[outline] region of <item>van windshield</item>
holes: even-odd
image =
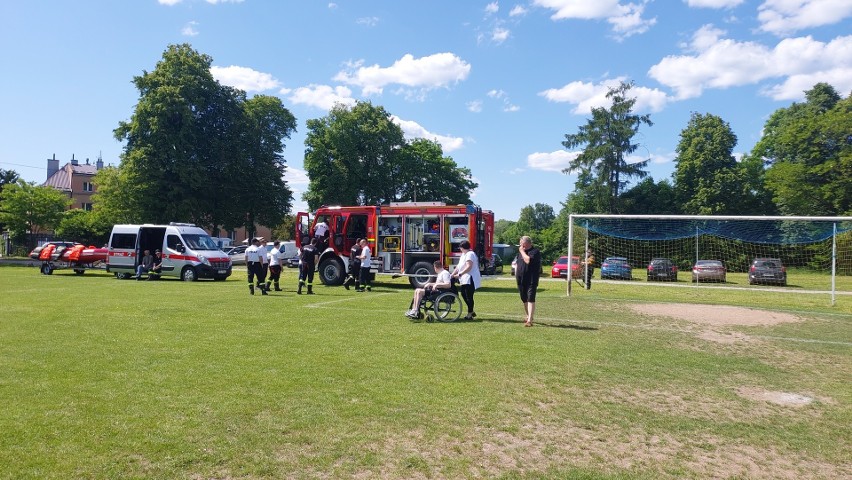
[[[181,234],[188,248],[192,250],[220,250],[217,244],[209,235],[190,234]]]

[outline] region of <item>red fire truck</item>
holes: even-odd
[[[312,214],[301,212],[297,214],[296,229],[296,243],[299,248],[314,236],[314,226],[321,221],[329,227],[328,246],[321,254],[318,265],[319,278],[326,285],[340,285],[344,281],[348,267],[350,250],[357,238],[366,238],[372,251],[372,273],[408,277],[412,287],[422,287],[434,273],[433,262],[440,259],[450,268],[457,263],[461,253],[458,244],[467,239],[481,261],[480,269],[484,269],[491,260],[494,224],[494,213],[473,205],[448,205],[437,202],[405,202],[379,206],[323,206]]]

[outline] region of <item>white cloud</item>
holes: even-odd
[[[745,0],[685,0],[689,7],[722,9],[725,8],[732,8],[737,6],[741,4]]]
[[[519,106],[512,104],[506,92],[502,90],[492,89],[485,94],[489,97],[501,101],[503,105],[503,112],[515,112],[520,110]]]
[[[791,95],[790,88],[796,88],[797,82],[806,78],[839,79],[834,85],[839,91],[848,91],[852,85],[852,36],[838,37],[826,43],[815,40],[810,36],[784,39],[772,48],[753,42],[741,42],[720,37],[722,33],[706,25],[696,32],[691,48],[693,55],[668,56],[649,69],[649,76],[674,90],[678,99],[699,97],[705,88],[725,88],[758,83],[769,79],[782,78],[781,84],[765,88],[764,93],[779,99],[787,99]],[[795,98],[801,98],[800,92]]]
[[[758,18],[761,23],[760,30],[780,35],[804,29],[837,23],[852,15],[852,1],[846,0],[766,0],[758,9]]]
[[[284,177],[285,179],[291,186],[296,185],[302,185],[307,186],[310,181],[306,171],[301,169],[295,168],[288,165]]]
[[[450,85],[466,79],[470,72],[471,67],[468,63],[451,53],[440,53],[415,59],[411,54],[406,54],[389,67],[381,67],[377,65],[366,67],[357,62],[348,66],[350,71],[341,71],[333,78],[337,81],[361,87],[363,95],[381,94],[385,86],[392,84],[398,84],[404,86],[429,90]]]
[[[553,172],[562,172],[562,170],[569,167],[571,161],[581,154],[583,151],[572,151],[559,150],[551,152],[539,152],[533,153],[527,156],[527,166],[532,169]]]
[[[487,14],[493,14],[498,12],[499,8],[498,2],[492,2],[488,4],[487,4],[485,8],[486,15]]]
[[[551,17],[552,20],[579,19],[584,20],[599,20],[604,19],[611,24],[617,38],[622,39],[635,34],[643,33],[656,23],[656,18],[646,19],[642,17],[647,0],[637,3],[622,3],[618,0],[534,0],[532,4],[556,11]]]
[[[590,113],[593,108],[608,107],[612,104],[611,100],[606,98],[609,89],[617,87],[621,82],[627,80],[623,77],[613,78],[596,84],[579,81],[572,82],[560,88],[553,88],[538,93],[549,101],[560,103],[569,103],[575,105],[572,113],[582,115]],[[663,92],[658,89],[653,89],[646,87],[634,86],[628,94],[637,99],[633,109],[639,112],[660,112],[671,99]]]
[[[492,97],[490,98],[500,99],[505,97],[506,95],[504,91],[500,90],[493,89],[488,92],[487,91],[487,96]]]
[[[181,31],[182,35],[187,36],[195,36],[199,34],[199,33],[196,27],[199,25],[197,21],[190,21],[183,27]]]
[[[206,0],[209,4],[230,3],[241,3],[245,0]]]
[[[373,27],[377,25],[378,24],[380,19],[378,17],[372,16],[374,17],[363,17],[356,20],[357,24],[369,27]]]
[[[330,2],[332,3],[328,3],[328,8],[333,10],[334,9],[338,8],[338,5],[336,3]]]
[[[411,140],[417,138],[422,138],[435,141],[441,145],[444,153],[448,153],[463,147],[464,142],[463,138],[436,134],[427,130],[415,121],[404,120],[396,116],[391,115],[390,119],[402,128],[405,138]]]
[[[527,13],[527,9],[521,5],[515,5],[509,13],[509,16],[512,17],[525,15]]]
[[[500,27],[495,27],[492,33],[491,37],[491,41],[499,45],[504,42],[508,38],[510,34],[510,30]]]
[[[259,72],[247,67],[233,66],[224,67],[212,66],[210,70],[214,78],[224,85],[228,85],[249,92],[260,92],[280,87],[280,82],[271,75],[267,73]]]
[[[316,85],[312,84],[307,87],[300,87],[291,91],[287,90],[279,92],[283,94],[289,94],[288,99],[295,104],[303,104],[326,110],[330,110],[335,104],[340,103],[346,105],[354,105],[356,101],[351,95],[351,91],[348,87],[342,86],[333,87],[326,85]]]
[[[177,4],[181,2],[183,0],[158,0],[158,3],[162,5],[172,6]]]
[[[478,100],[474,100],[474,101],[467,102],[466,106],[468,110],[472,112],[477,113],[481,112],[482,108],[482,101]]]

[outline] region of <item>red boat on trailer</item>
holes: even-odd
[[[30,257],[43,262],[40,268],[41,274],[50,275],[55,270],[67,268],[72,268],[78,275],[83,274],[85,270],[104,268],[108,252],[108,248],[99,248],[72,242],[50,242],[30,252]]]

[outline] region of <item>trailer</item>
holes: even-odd
[[[87,270],[95,269],[106,270],[107,248],[99,248],[92,246],[86,246],[82,244],[73,242],[49,242],[29,252],[31,258],[41,261],[40,272],[45,275],[51,275],[55,270],[72,269],[76,274],[81,275]]]

